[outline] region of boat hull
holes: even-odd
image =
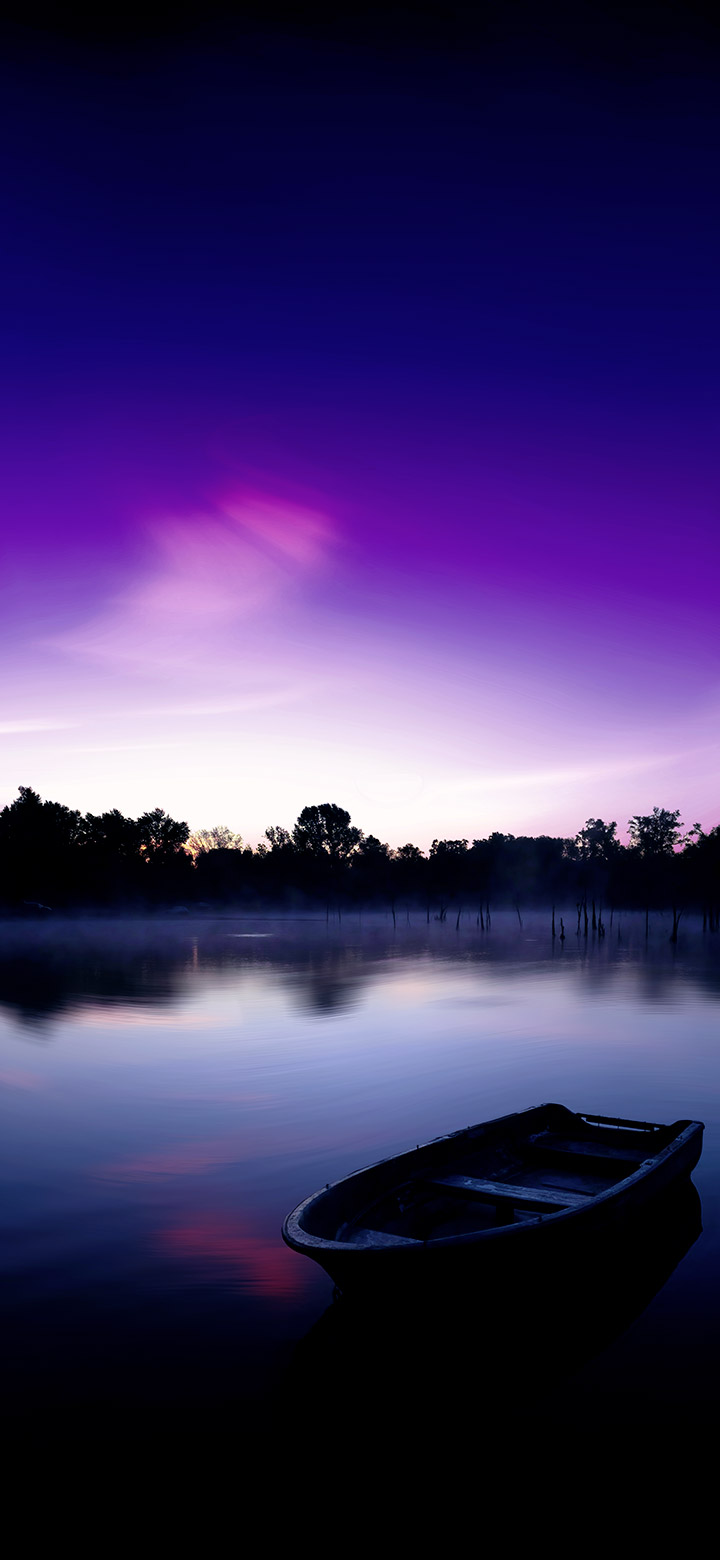
[[[468,1128],[356,1173],[305,1199],[286,1219],[282,1234],[287,1244],[318,1263],[342,1292],[398,1286],[427,1289],[467,1280],[470,1274],[497,1287],[517,1280],[518,1268],[541,1275],[547,1261],[597,1255],[604,1240],[626,1231],[651,1203],[692,1173],[702,1150],[703,1123],[682,1120],[671,1127],[580,1115],[558,1105],[547,1105]],[[451,1215],[425,1238],[416,1238],[417,1218],[428,1208],[438,1208],[433,1196],[440,1196],[443,1209],[453,1196],[460,1211],[456,1231]],[[397,1189],[407,1201],[411,1223],[389,1225],[376,1213],[398,1200]],[[452,1172],[468,1165],[490,1171],[482,1177]],[[461,1224],[476,1216],[484,1218],[484,1227],[465,1229]],[[613,1179],[605,1187],[598,1172],[608,1165]]]

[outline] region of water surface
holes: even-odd
[[[331,1284],[318,1268],[285,1248],[278,1233],[285,1213],[309,1191],[368,1162],[463,1125],[551,1099],[585,1111],[666,1121],[686,1116],[706,1121],[705,1149],[694,1178],[702,1203],[702,1233],[689,1228],[687,1253],[642,1312],[602,1347],[590,1336],[584,1360],[560,1373],[552,1390],[558,1402],[636,1410],[714,1414],[720,1380],[717,1341],[720,1169],[720,968],[718,941],[688,922],[671,948],[668,923],[657,917],[645,941],[643,918],[623,917],[603,939],[550,940],[548,918],[497,916],[484,935],[470,916],[456,929],[415,916],[397,925],[382,917],[338,921],[246,920],[12,924],[0,928],[0,1263],[5,1424],[105,1426],[124,1420],[188,1425],[257,1422],[292,1393],[298,1364],[330,1334],[333,1369],[344,1371],[358,1336],[331,1312]]]

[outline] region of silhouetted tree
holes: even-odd
[[[361,830],[351,824],[351,818],[349,812],[334,804],[326,803],[306,807],[301,811],[293,830],[293,841],[298,850],[320,858],[326,857],[336,864],[345,863],[363,838]]]
[[[356,859],[366,863],[380,864],[385,863],[390,859],[390,849],[388,844],[382,842],[374,834],[360,837],[355,854]]]
[[[466,884],[466,871],[468,852],[468,839],[434,839],[429,854],[429,869],[430,891],[439,901],[439,919],[444,920],[446,915],[449,901],[455,897],[462,897]]]
[[[289,831],[281,826],[270,826],[265,831],[265,837],[269,841],[270,849],[274,852],[279,852],[283,851],[290,854],[294,851],[294,845],[292,836]]]
[[[226,825],[217,825],[210,829],[198,831],[190,835],[185,848],[194,865],[194,889],[198,898],[204,901],[220,900],[227,903],[252,895],[252,878],[256,859],[252,850],[245,851],[241,835],[233,833]]]
[[[686,868],[688,892],[701,909],[703,917],[703,928],[715,932],[720,929],[720,824],[705,833],[699,824],[695,824],[686,837],[682,860]]]
[[[390,847],[374,835],[362,836],[351,858],[353,898],[370,901],[378,897],[389,903],[394,921],[397,892],[397,880],[393,872]]]
[[[650,815],[635,815],[629,820],[628,827],[632,848],[636,850],[641,858],[655,860],[663,856],[671,857],[679,842],[681,830],[680,817],[680,810],[670,811],[656,806]]]
[[[680,840],[680,810],[669,811],[655,806],[651,815],[633,815],[628,824],[631,847],[639,866],[638,880],[641,887],[645,906],[645,929],[648,936],[649,908],[670,900],[673,907],[673,925],[672,940],[676,941],[679,916],[678,901],[679,872],[675,852]]]
[[[189,835],[186,848],[194,858],[218,850],[227,850],[242,851],[244,847],[242,836],[234,833],[225,825],[217,825],[209,829],[199,830]]]
[[[428,858],[411,842],[394,849],[353,825],[347,811],[329,802],[303,809],[292,832],[279,825],[271,826],[254,852],[224,824],[189,835],[188,827],[158,807],[133,820],[116,809],[85,815],[60,803],[44,800],[30,787],[21,787],[18,796],[0,811],[0,901],[9,908],[31,899],[52,905],[122,903],[139,907],[175,899],[251,903],[274,901],[300,906],[322,898],[340,910],[344,901],[389,903],[394,916],[397,900],[425,903],[428,920],[433,903],[443,920],[452,901],[459,921],[463,905],[472,900],[478,926],[490,924],[489,900],[519,909],[524,903],[577,904],[578,926],[588,928],[588,892],[592,896],[593,928],[603,935],[602,903],[646,907],[646,927],[650,907],[673,908],[673,942],[685,906],[695,904],[712,931],[720,928],[720,824],[706,834],[698,823],[682,837],[679,811],[657,808],[629,820],[630,847],[618,843],[615,823],[590,817],[573,840],[552,836],[525,837],[495,832],[485,839],[434,839]]]
[[[613,897],[612,880],[612,868],[617,864],[622,848],[616,834],[617,822],[606,823],[600,818],[590,818],[572,841],[567,842],[566,855],[578,863],[578,883],[580,898],[576,902],[578,910],[578,929],[583,916],[586,936],[588,920],[587,912],[588,896],[591,897],[593,930],[597,930],[596,901]]]
[[[327,915],[332,900],[340,911],[342,892],[347,883],[347,870],[350,859],[363,837],[360,829],[352,825],[349,812],[335,804],[325,803],[305,807],[297,819],[292,836],[296,854],[297,881],[303,892],[325,899]]]
[[[157,808],[140,816],[137,821],[139,830],[140,851],[147,862],[156,863],[166,862],[179,854],[186,843],[190,833],[188,823],[175,821],[162,808]]]
[[[427,861],[419,847],[409,842],[394,851],[391,871],[396,884],[398,897],[412,900],[422,897],[426,888]]]
[[[107,860],[118,858],[130,860],[138,856],[141,843],[141,829],[138,821],[124,816],[118,809],[113,809],[100,815],[86,814],[83,820],[83,845],[90,851]]]
[[[0,812],[0,854],[4,868],[6,897],[10,899],[64,899],[71,870],[72,854],[82,840],[83,828],[81,813],[57,802],[45,801],[30,787],[20,787],[18,797]]]
[[[141,859],[140,855],[141,831],[137,820],[125,816],[116,808],[99,815],[86,814],[83,821],[82,857],[75,863],[73,888],[91,903],[133,902],[141,890],[140,877]]]
[[[599,863],[608,867],[619,853],[621,846],[616,834],[617,822],[605,823],[601,818],[589,818],[573,842],[579,859],[588,862]]]

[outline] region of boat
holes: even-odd
[[[421,1284],[435,1278],[445,1283],[468,1259],[481,1261],[485,1272],[499,1272],[519,1262],[585,1245],[623,1227],[655,1198],[692,1172],[700,1157],[704,1124],[684,1119],[669,1125],[575,1112],[560,1104],[548,1103],[456,1131],[354,1173],[306,1197],[286,1218],[281,1232],[287,1245],[321,1265],[341,1291],[391,1282]]]
[[[702,1234],[702,1211],[697,1188],[687,1177],[658,1196],[631,1221],[604,1240],[587,1243],[587,1261],[579,1258],[576,1243],[568,1244],[565,1261],[556,1247],[548,1260],[531,1263],[532,1281],[496,1293],[488,1282],[449,1284],[414,1293],[411,1306],[404,1290],[378,1284],[376,1292],[335,1293],[326,1311],[296,1345],[284,1384],[283,1417],[293,1416],[305,1435],[311,1416],[319,1431],[330,1422],[343,1445],[354,1430],[369,1444],[378,1424],[378,1404],[385,1401],[391,1383],[393,1432],[411,1445],[414,1423],[462,1424],[469,1400],[483,1406],[473,1425],[473,1453],[497,1447],[500,1426],[508,1415],[514,1431],[524,1416],[522,1404],[536,1417],[540,1404],[544,1431],[551,1426],[556,1392],[561,1429],[567,1430],[567,1405],[561,1385],[612,1345],[640,1317]],[[617,1394],[598,1393],[591,1380],[592,1422],[596,1427],[606,1414],[617,1429]]]

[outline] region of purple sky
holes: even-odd
[[[303,804],[332,799],[391,844],[492,831],[574,833],[591,813],[619,820],[661,804],[710,826],[720,819],[717,431],[718,111],[715,79],[699,59],[617,71],[552,58],[391,55],[278,37],[227,50],[207,41],[118,58],[24,45],[6,67],[3,138],[16,152],[3,174],[10,238],[0,263],[6,339],[2,388],[3,553],[0,805],[23,783],[82,809],[164,807],[198,827],[225,821],[254,843],[272,821],[291,825]]]

